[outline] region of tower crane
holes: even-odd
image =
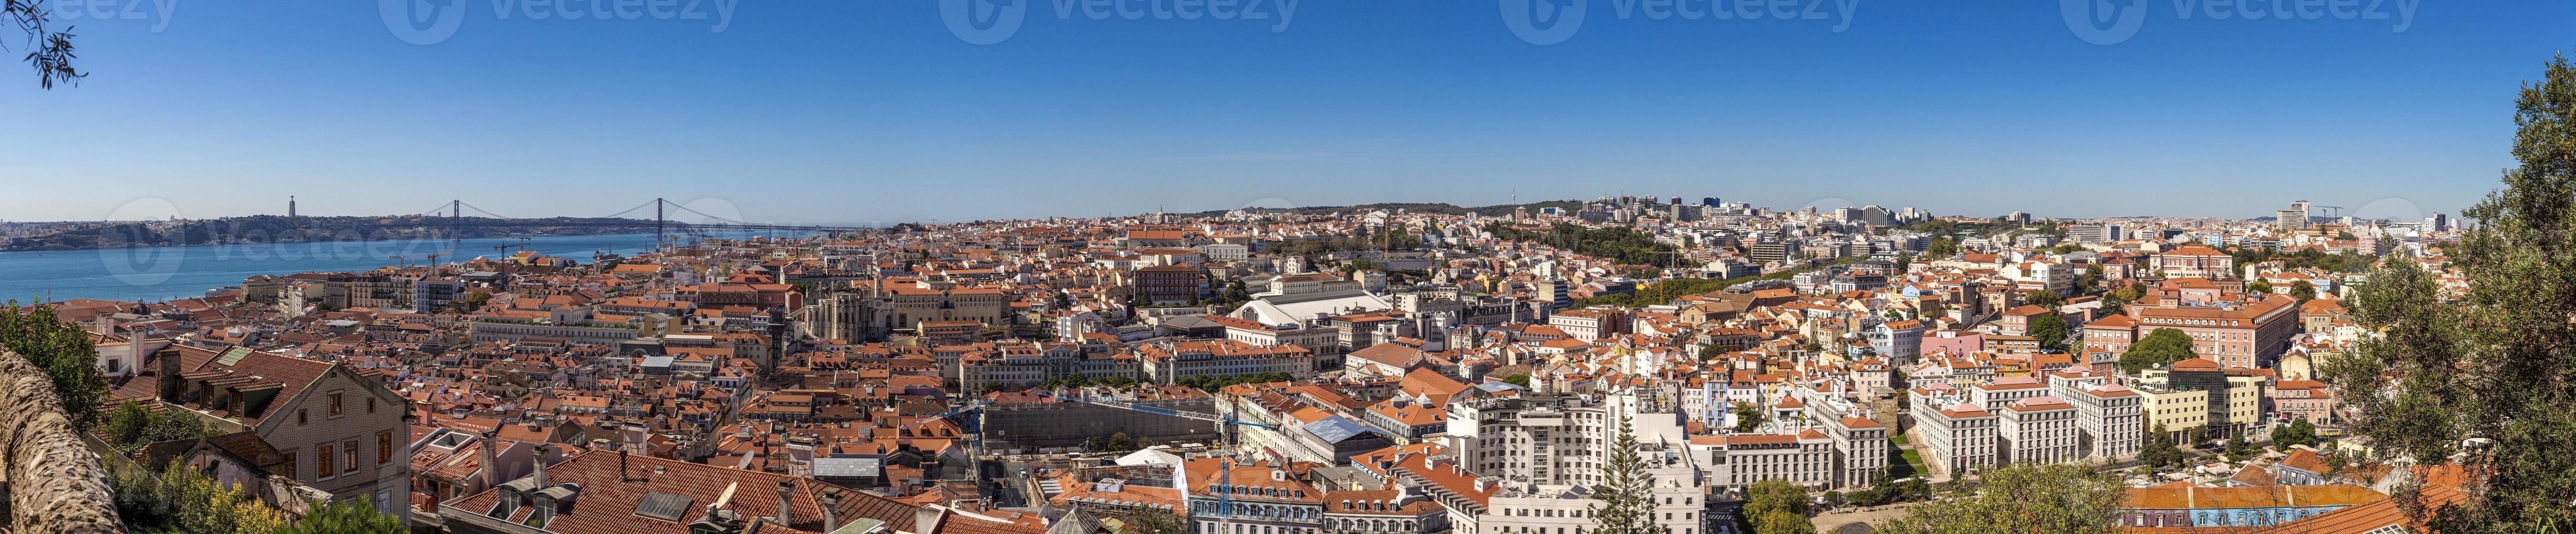
[[[1218,423],[1222,441],[1231,443],[1233,434],[1229,432],[1235,425],[1277,430],[1277,426],[1238,420],[1230,414],[1220,416],[1138,405],[1128,402],[1096,397],[1087,394],[1076,397],[1063,397],[1041,391],[1030,391],[1035,395],[1046,398],[1071,401],[1125,410]],[[1215,492],[1214,512],[1217,516],[1216,533],[1231,533],[1231,516],[1235,513],[1231,506],[1230,492]],[[1218,471],[1214,480],[1223,483],[1230,483],[1230,472],[1236,460],[1229,457],[1220,460]],[[1187,507],[1188,485],[1186,479],[1179,481],[1184,499],[1183,506]]]
[[[934,421],[942,420],[962,414],[975,413],[974,417],[968,417],[962,429],[969,440],[969,456],[971,462],[980,462],[982,454],[982,435],[980,427],[980,412],[992,403],[982,399],[975,399],[944,412],[919,419],[896,427],[898,433]],[[980,466],[975,466],[980,472]]]
[[[506,251],[511,248],[526,248],[531,239],[528,237],[518,237],[519,243],[513,244],[494,245],[495,251]]]

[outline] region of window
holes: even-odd
[[[367,399],[367,413],[371,414],[375,412],[378,404],[378,399],[377,399],[371,397]]]
[[[338,415],[343,413],[343,397],[341,393],[337,392],[329,393],[328,400],[328,410],[331,415]]]
[[[379,433],[378,440],[378,464],[383,464],[391,461],[394,456],[393,451],[393,436],[391,432]]]
[[[301,478],[300,464],[297,462],[296,451],[282,451],[283,462],[286,467],[287,471],[286,475],[290,478]]]
[[[328,479],[334,476],[335,457],[333,447],[328,443],[317,446],[318,467],[317,471],[319,479]]]
[[[306,410],[299,409],[296,415],[299,426],[307,424],[309,419]]]
[[[353,473],[358,469],[359,461],[359,445],[358,440],[348,440],[343,442],[343,473]]]

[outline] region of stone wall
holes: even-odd
[[[54,533],[120,533],[124,531],[115,510],[107,473],[96,454],[84,445],[55,394],[48,376],[21,356],[0,349],[0,457],[7,462],[0,472],[5,474],[7,532],[19,534]]]

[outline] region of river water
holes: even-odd
[[[222,245],[62,251],[0,252],[0,301],[15,300],[25,303],[41,297],[51,301],[85,298],[130,301],[155,301],[203,296],[207,290],[241,284],[247,277],[260,274],[280,275],[305,272],[361,271],[401,263],[419,264],[430,254],[444,254],[439,263],[466,261],[478,256],[498,258],[519,250],[496,251],[495,246],[520,244],[520,238],[482,238],[452,242],[445,239],[323,243]],[[630,256],[651,250],[656,236],[651,234],[537,237],[527,239],[525,249],[587,263],[599,252]],[[756,235],[750,233],[717,233],[714,237],[736,238]]]

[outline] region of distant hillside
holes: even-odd
[[[297,243],[450,238],[449,217],[415,215],[366,217],[295,217],[264,215],[222,219],[144,222],[94,226],[14,239],[0,244],[0,250],[73,250],[133,246],[174,246],[220,244]],[[652,231],[655,224],[651,220],[596,218],[499,219],[467,217],[461,238],[626,234]],[[499,222],[557,224],[566,226],[480,226]],[[610,223],[619,226],[587,226]]]
[[[1408,213],[1432,213],[1454,215],[1473,213],[1484,216],[1501,216],[1511,214],[1516,208],[1527,207],[1534,213],[1544,208],[1557,208],[1570,211],[1581,207],[1581,201],[1571,200],[1552,200],[1530,203],[1472,207],[1462,207],[1445,203],[1378,203],[1348,206],[1318,206],[1294,208],[1247,208],[1243,210],[1249,213],[1272,214],[1319,215],[1335,213],[1350,213],[1383,210],[1391,213],[1401,210]],[[1220,216],[1232,210],[1216,210],[1193,213],[1177,214],[1189,217],[1211,217]]]

